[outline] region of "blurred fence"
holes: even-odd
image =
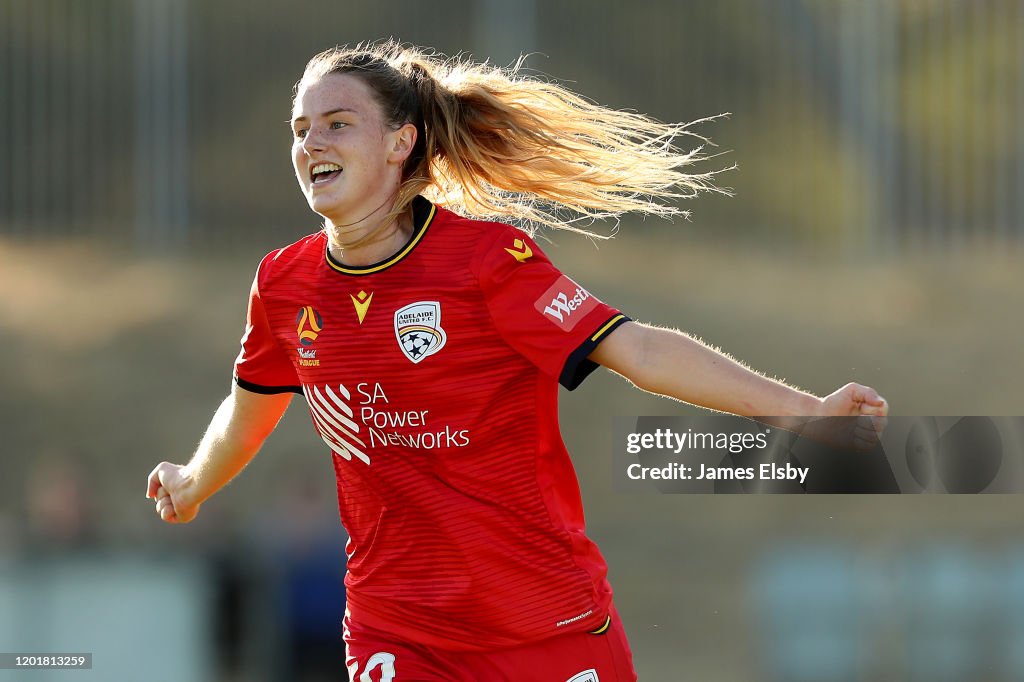
[[[1024,631],[1021,616],[1024,558],[1019,545],[979,550],[956,540],[934,541],[880,556],[837,543],[800,541],[787,543],[765,553],[752,568],[750,584],[751,605],[757,616],[761,668],[767,681],[814,682],[895,679],[959,682],[969,680],[998,682],[1024,679]]]
[[[212,645],[209,591],[203,568],[197,561],[164,555],[158,560],[141,559],[136,555],[97,555],[0,562],[0,640],[7,651],[59,654],[92,654],[92,669],[70,673],[76,681],[144,679],[158,681],[183,680],[209,682],[219,653]],[[28,679],[61,679],[66,674],[31,671],[0,670],[0,682],[15,682]]]
[[[740,165],[721,180],[737,191],[733,199],[706,198],[693,204],[695,229],[870,252],[1020,239],[1024,228],[1024,2],[1009,0],[724,0],[713,3],[584,1],[500,3],[476,0],[351,5],[317,0],[297,8],[285,3],[205,3],[183,0],[2,0],[0,7],[0,234],[36,236],[83,234],[133,242],[137,246],[236,244],[255,235],[304,234],[317,226],[290,177],[286,126],[291,88],[309,55],[330,45],[395,35],[403,40],[507,63],[518,49],[538,53],[527,64],[610,106],[639,109],[663,119],[688,120],[728,111],[733,117],[701,128],[730,154],[709,163]]]
[[[159,555],[135,546],[130,552],[103,550],[53,552],[53,546],[11,558],[0,554],[0,640],[6,652],[92,653],[92,669],[74,671],[74,680],[146,680],[150,682],[236,680],[267,682],[304,682],[336,678],[344,668],[344,651],[339,639],[344,611],[344,543],[328,542],[308,547],[257,547],[249,543],[229,543],[206,553],[182,547],[160,549]],[[63,675],[0,669],[0,682],[63,679]]]
[[[188,199],[187,58],[186,4],[175,0],[100,0],[92,3],[75,0],[5,0],[0,6],[3,47],[0,80],[2,102],[0,150],[5,166],[0,189],[0,224],[5,232],[56,235],[80,232],[110,234],[129,226],[140,245],[184,238],[187,228]]]

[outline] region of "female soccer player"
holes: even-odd
[[[682,333],[634,322],[558,271],[526,232],[472,216],[513,217],[533,226],[577,229],[568,215],[594,218],[636,211],[664,216],[679,212],[665,200],[713,188],[710,176],[682,172],[695,156],[672,145],[685,128],[597,106],[554,84],[468,61],[449,61],[391,42],[323,52],[310,61],[295,90],[292,119],[294,172],[311,208],[325,220],[323,230],[266,255],[255,274],[234,384],[188,465],[161,463],[149,474],[147,493],[163,521],[184,524],[251,460],[296,393],[304,396],[316,431],[332,451],[342,521],[350,537],[344,634],[350,678],[361,682],[429,680],[575,682],[635,680],[630,650],[613,604],[603,558],[586,535],[578,485],[557,426],[557,384],[573,390],[599,364],[621,374],[640,388],[717,410],[748,416],[886,415],[887,403],[872,389],[851,383],[822,399],[764,377]]]

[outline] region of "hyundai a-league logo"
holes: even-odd
[[[323,322],[319,313],[311,306],[303,306],[299,311],[296,320],[298,341],[304,346],[310,346],[317,337],[323,326]]]
[[[406,357],[414,363],[418,363],[441,350],[446,342],[446,335],[441,326],[441,312],[440,303],[435,301],[425,301],[408,305],[395,312],[394,321],[395,331],[400,349]]]

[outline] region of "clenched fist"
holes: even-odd
[[[831,417],[876,416],[884,419],[888,413],[888,405],[885,399],[872,388],[854,383],[848,383],[822,400],[820,416]]]
[[[169,523],[187,523],[193,520],[198,513],[200,505],[191,501],[191,480],[188,476],[184,466],[162,461],[149,475],[146,497],[155,500],[156,511],[162,520]]]
[[[887,424],[888,402],[872,388],[854,383],[849,383],[821,400],[818,414],[799,430],[802,435],[830,445],[861,450],[871,449],[878,444],[880,435]]]

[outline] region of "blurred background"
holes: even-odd
[[[736,193],[688,201],[691,221],[625,221],[611,243],[553,234],[547,252],[568,274],[636,319],[681,327],[766,372],[823,395],[852,380],[878,387],[899,415],[1024,415],[1020,337],[1024,331],[1024,3],[1019,0],[632,0],[446,0],[376,3],[161,0],[0,0],[0,636],[0,652],[93,652],[94,670],[72,674],[81,680],[343,680],[340,628],[345,537],[337,520],[330,460],[297,401],[251,466],[185,527],[162,525],[143,496],[146,475],[161,460],[185,462],[229,385],[253,272],[262,254],[319,228],[294,182],[289,157],[290,92],[310,55],[335,44],[390,37],[505,65],[528,52],[527,68],[604,104],[678,122],[731,113],[697,128],[719,145],[701,170],[738,165],[719,179]],[[603,371],[561,402],[563,430],[580,478],[591,534],[604,550],[641,680],[1024,680],[1024,516],[1017,496],[664,496],[611,492],[610,416],[695,414],[695,409],[642,394]],[[63,679],[72,673],[35,672],[31,680]],[[29,674],[0,671],[0,680],[29,679]]]

